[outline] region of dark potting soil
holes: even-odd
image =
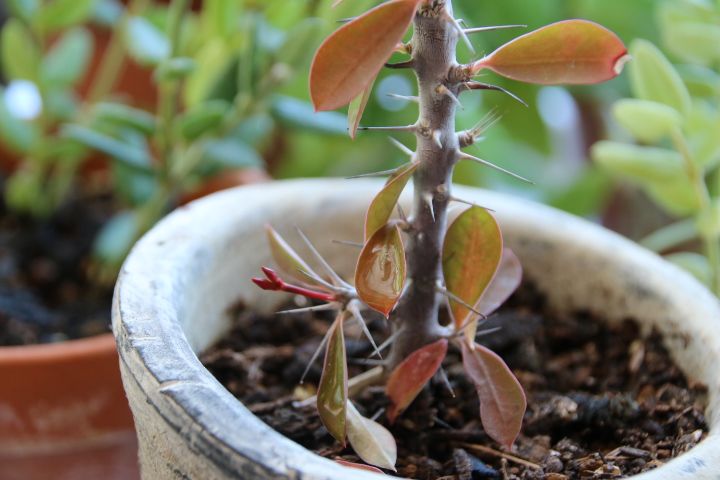
[[[54,342],[90,336],[109,331],[112,290],[109,286],[98,286],[88,276],[90,248],[97,232],[113,211],[109,198],[97,196],[77,200],[67,204],[48,219],[38,220],[8,212],[0,199],[0,347]]]
[[[706,435],[707,427],[703,416],[705,391],[702,385],[690,385],[672,361],[656,333],[643,340],[633,322],[608,327],[583,313],[559,317],[545,308],[542,297],[526,285],[482,328],[500,330],[481,336],[478,340],[501,354],[519,378],[528,395],[528,407],[521,434],[512,451],[504,451],[485,434],[480,423],[478,401],[475,391],[464,375],[458,353],[452,350],[444,364],[454,396],[443,381],[435,378],[394,425],[389,426],[383,414],[377,419],[390,429],[398,443],[397,475],[419,479],[596,479],[619,478],[653,469],[693,447]],[[297,382],[332,318],[318,315],[260,316],[238,308],[233,329],[227,336],[201,356],[202,361],[225,386],[268,425],[307,448],[327,458],[360,462],[350,448],[344,449],[335,442],[322,425],[313,406],[300,407],[295,403],[312,395],[320,377],[320,360],[311,368],[303,386]],[[368,366],[358,367],[354,359],[368,359],[373,353],[363,336],[348,323],[345,334],[352,376]],[[381,386],[368,388],[354,403],[370,418],[388,405]],[[384,327],[382,319],[375,319],[369,324],[377,339],[382,338]]]

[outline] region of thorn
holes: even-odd
[[[309,239],[305,234],[300,228],[296,226],[296,230],[303,240],[307,246],[311,251],[330,277],[334,285],[338,287],[352,288],[349,284],[342,279],[332,268],[329,264],[315,247]]]
[[[397,99],[412,102],[417,103],[421,102],[419,96],[412,96],[404,95],[393,93],[388,93],[387,96],[393,98]]]
[[[487,161],[471,155],[464,152],[460,152],[459,156],[461,160],[470,160],[488,167],[492,168],[508,175],[521,181],[525,182],[534,186],[534,182],[512,172]]]
[[[337,23],[348,23],[354,21],[354,20],[359,17],[345,17],[347,18],[342,18],[337,20]]]
[[[375,352],[376,356],[382,359],[382,356],[367,326],[358,306],[358,300],[353,300],[347,304],[347,309],[359,323],[362,330],[365,335],[371,344]]]
[[[360,365],[373,366],[384,366],[387,362],[387,360],[379,359],[361,359],[358,358],[354,359],[348,359],[348,363]]]
[[[464,110],[464,108],[458,97],[444,85],[442,84],[436,88],[436,92],[447,96],[462,110]]]
[[[339,240],[335,239],[330,241],[333,243],[346,246],[358,248],[362,249],[365,245],[362,243],[344,240]]]
[[[482,138],[483,134],[493,126],[500,120],[501,116],[498,114],[496,109],[494,109],[470,129],[459,133],[458,135],[461,148],[464,148],[478,142]]]
[[[296,269],[299,273],[319,284],[332,292],[338,293],[338,288],[320,277],[316,274],[312,273],[299,269]]]
[[[437,424],[444,428],[451,430],[455,430],[454,429],[451,425],[434,415],[433,414],[432,420]],[[454,393],[452,397],[455,397]]]
[[[426,193],[422,195],[423,202],[424,201],[425,202],[429,210],[432,217],[433,222],[435,222],[435,215],[433,201],[433,195],[430,193]]]
[[[459,197],[451,196],[449,198],[450,201],[460,203],[474,207],[479,207],[484,209],[490,212],[495,212],[495,210],[490,208],[479,205],[477,203],[458,198]]]
[[[408,219],[405,212],[400,203],[398,203],[397,206],[398,215],[403,222],[408,223],[409,223]]]
[[[381,415],[384,414],[386,409],[383,407],[376,411],[370,418],[370,420],[375,421],[380,418]]]
[[[443,14],[447,21],[451,23],[463,41],[472,53],[475,53],[475,49],[469,39],[465,30],[460,24],[459,21],[449,14],[448,14],[447,10],[443,10]]]
[[[358,127],[358,130],[367,131],[391,131],[410,132],[414,132],[416,129],[416,125],[412,125],[402,126],[384,126],[362,127]]]
[[[416,154],[412,150],[405,145],[404,144],[393,137],[388,137],[390,141],[394,145],[404,153],[412,158]]]
[[[499,331],[503,329],[500,325],[496,327],[480,330],[476,333],[476,338],[482,336],[486,336]]]
[[[456,399],[456,396],[451,384],[447,375],[447,373],[443,367],[441,366],[438,371],[438,374],[441,380],[442,381],[452,397]]]
[[[517,24],[519,25],[509,25],[487,26],[463,29],[465,34],[471,34],[490,31],[505,29],[518,28],[527,28],[527,25],[523,25]]]
[[[396,173],[405,166],[405,164],[398,167],[392,169],[376,172],[354,175],[355,176],[346,177],[346,179],[353,179],[371,177],[376,177],[392,175]]]
[[[400,329],[395,332],[382,343],[378,348],[378,350],[382,352],[384,350],[388,347],[401,335],[404,330],[405,329]]]
[[[393,63],[387,63],[386,62],[385,67],[392,69],[410,69],[414,68],[414,61],[415,60],[411,59],[403,62]]]
[[[442,132],[439,130],[434,130],[432,133],[432,137],[436,145],[442,150],[443,146],[441,139]]]
[[[437,291],[451,300],[461,305],[482,318],[486,317],[480,312],[456,295],[449,291],[445,288],[438,285],[436,288]]]
[[[286,310],[275,312],[279,315],[294,314],[298,314],[311,312],[326,311],[335,309],[339,308],[340,304],[336,303],[329,303],[321,305],[301,308],[295,309]]]
[[[465,82],[464,85],[467,90],[489,90],[498,91],[503,93],[509,96],[517,101],[526,107],[529,105],[521,98],[510,91],[502,87],[490,84],[474,81],[470,82]]]
[[[333,329],[328,329],[324,336],[322,340],[313,354],[304,371],[299,381],[299,384],[303,384],[306,377],[313,364],[314,364],[321,352],[325,347],[328,341],[330,333]]]

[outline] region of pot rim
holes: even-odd
[[[297,194],[320,196],[332,191],[337,196],[378,190],[383,182],[359,180],[352,183],[330,179],[281,181],[268,184],[236,188],[217,193],[183,207],[163,220],[137,244],[126,261],[117,283],[113,305],[113,327],[123,368],[131,373],[122,379],[138,386],[149,401],[164,402],[163,408],[154,408],[170,428],[181,434],[192,435],[193,449],[202,453],[229,476],[239,472],[243,461],[263,463],[271,474],[288,475],[288,471],[300,471],[309,478],[381,479],[380,475],[342,467],[309,451],[270,428],[256,417],[212,376],[199,361],[182,329],[171,298],[183,285],[155,283],[143,277],[147,274],[160,278],[171,278],[183,269],[182,261],[209,254],[202,246],[203,229],[198,224],[209,212],[227,211],[230,206],[245,205],[261,197],[272,199],[288,190]],[[689,275],[636,244],[587,221],[539,204],[497,193],[462,187],[456,189],[465,197],[478,197],[509,206],[512,213],[525,212],[525,216],[542,215],[566,228],[583,230],[589,235],[599,235],[612,246],[625,249],[635,263],[647,264],[655,270],[682,280],[682,293],[701,305],[694,313],[703,312],[720,319],[720,305],[715,297]],[[720,464],[720,418],[715,414],[708,421],[711,433],[691,450],[653,471],[632,477],[636,479],[713,478],[709,476]],[[708,352],[720,365],[720,338],[711,337]],[[170,242],[175,242],[167,259],[159,258],[159,248]],[[711,384],[709,405],[716,406],[720,387]],[[269,438],[275,446],[269,454],[254,443],[266,446],[259,438]],[[157,363],[149,364],[143,359],[152,355]],[[187,421],[193,421],[196,428],[188,429]],[[148,322],[148,315],[154,315],[153,321]]]
[[[46,363],[50,364],[72,358],[85,358],[90,359],[116,349],[116,344],[113,334],[109,332],[80,339],[75,339],[54,343],[38,344],[15,346],[0,346],[0,365],[39,363]]]

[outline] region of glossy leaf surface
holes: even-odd
[[[480,207],[471,207],[458,216],[447,231],[443,249],[443,270],[446,289],[469,305],[476,305],[497,271],[502,256],[503,244],[500,228],[492,215],[486,210]],[[457,302],[451,300],[451,308],[456,328],[463,327],[471,311]]]
[[[353,449],[361,459],[369,464],[379,467],[395,471],[395,465],[397,458],[397,445],[391,433],[384,427],[378,423],[362,416],[351,402],[348,402],[347,409],[347,433],[348,439]]]
[[[368,85],[350,104],[348,111],[348,126],[349,134],[352,139],[355,139],[358,128],[364,112],[370,97],[375,82],[374,78]]]
[[[447,339],[441,339],[414,352],[395,368],[391,374],[386,385],[386,393],[391,402],[387,412],[390,423],[394,422],[398,415],[408,407],[440,367],[447,353],[448,343]]]
[[[480,417],[485,432],[496,441],[507,448],[511,447],[520,430],[525,410],[527,405],[525,394],[522,387],[509,368],[499,356],[485,347],[463,341],[462,346],[463,363],[466,373],[474,384],[480,400]]]
[[[321,379],[318,387],[317,402],[317,409],[323,424],[334,438],[344,446],[346,443],[347,411],[348,395],[346,354],[344,341],[343,326],[344,313],[342,311],[332,325],[326,350]]]
[[[505,77],[528,83],[549,85],[558,84],[594,84],[612,79],[620,73],[626,60],[627,49],[617,35],[596,23],[584,20],[566,20],[546,26],[522,36],[502,46],[492,53],[475,64],[475,69],[488,68]]]
[[[317,51],[312,63],[310,75],[310,91],[313,104],[316,110],[332,110],[347,104],[365,90],[384,65],[407,30],[414,16],[420,0],[391,0],[380,5],[344,25],[326,39]]]
[[[365,226],[365,238],[368,238],[388,222],[397,204],[399,198],[411,177],[419,165],[416,163],[403,168],[390,178],[388,182],[373,200],[367,212]]]
[[[404,248],[398,226],[385,225],[372,235],[363,248],[359,257],[355,275],[355,285],[359,297],[371,308],[381,313],[387,317],[395,306],[401,294],[406,276],[406,265]]]

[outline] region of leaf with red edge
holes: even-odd
[[[348,113],[348,128],[350,137],[354,140],[361,120],[370,97],[375,81],[375,79],[372,79],[365,89],[357,96],[352,101],[349,106]]]
[[[384,427],[378,423],[370,419],[363,417],[358,411],[350,400],[347,405],[347,433],[348,439],[353,449],[362,460],[372,465],[383,468],[395,471],[395,465],[397,458],[397,445],[391,433]]]
[[[358,260],[355,275],[355,285],[359,298],[373,309],[387,317],[395,306],[402,292],[406,276],[406,270],[405,253],[400,232],[397,226],[387,224],[375,232],[366,243],[362,250]]]
[[[317,111],[332,110],[348,104],[363,91],[378,74],[395,49],[410,25],[421,0],[391,0],[372,9],[339,28],[324,41],[316,53],[312,63],[310,74],[310,91],[312,102]]]
[[[312,276],[319,277],[301,258],[283,238],[280,234],[269,225],[266,225],[265,228],[272,255],[279,268],[291,277],[304,283],[309,283],[314,285],[318,285],[309,278]],[[300,273],[304,271],[307,275]]]
[[[388,222],[406,185],[419,165],[416,163],[411,163],[401,169],[391,177],[383,188],[373,200],[366,214],[365,229],[365,238],[368,238]]]
[[[549,85],[562,84],[593,84],[609,80],[620,74],[624,65],[628,59],[626,47],[617,35],[599,24],[590,21],[576,19],[554,23],[517,38],[500,47],[491,54],[475,63],[472,69],[475,73],[484,68],[488,68],[502,76],[528,83]]]
[[[346,313],[341,312],[332,325],[324,359],[323,370],[317,394],[317,409],[323,424],[334,438],[344,446],[346,446],[348,386],[347,367],[343,328],[343,321]]]
[[[483,427],[487,434],[501,445],[510,448],[520,432],[523,418],[527,404],[525,394],[519,382],[510,369],[499,356],[487,348],[480,345],[462,341],[462,351],[463,363],[466,373],[474,385],[480,400],[480,416]]]
[[[504,247],[499,267],[495,275],[478,302],[475,306],[476,311],[488,316],[500,307],[520,285],[522,278],[522,267],[520,261],[511,249]],[[477,330],[478,319],[476,317],[473,322],[465,327],[465,336],[470,342],[474,341]]]
[[[351,462],[340,459],[335,459],[334,461],[339,464],[345,467],[363,470],[369,471],[371,472],[386,475],[383,471],[378,468],[368,465]]]
[[[486,209],[474,206],[461,213],[448,229],[443,246],[443,271],[446,289],[469,305],[476,305],[493,278],[499,266],[503,248],[502,234],[496,220]],[[452,299],[450,305],[456,328],[460,328],[465,325],[471,310]]]
[[[391,402],[387,411],[388,420],[393,423],[399,414],[408,407],[440,367],[447,353],[448,343],[447,339],[441,339],[415,351],[394,369],[390,376],[386,385],[386,393]]]

